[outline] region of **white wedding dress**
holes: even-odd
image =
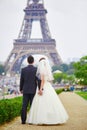
[[[42,96],[38,95],[38,88],[37,90],[34,98],[32,104],[31,108],[29,112],[28,119],[28,123],[33,124],[50,124],[48,125],[57,124],[61,124],[66,122],[68,118],[68,115],[64,107],[55,91],[51,84],[51,83],[46,80],[45,79],[43,94]]]

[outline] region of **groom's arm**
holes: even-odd
[[[24,80],[23,73],[23,69],[21,70],[20,83],[20,91],[22,94],[23,90]]]
[[[36,75],[36,80],[39,91],[40,89],[41,81]]]
[[[41,85],[41,80],[40,79],[36,77],[37,80],[38,92],[39,95],[43,95],[43,89],[44,91],[43,87],[42,90],[40,89]]]

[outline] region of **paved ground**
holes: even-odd
[[[87,101],[82,98],[74,93],[70,92],[64,92],[59,95],[59,96],[69,115],[69,119],[66,124],[61,125],[47,126],[41,126],[31,125],[27,124],[23,125],[21,123],[20,117],[17,118],[13,121],[9,123],[2,126],[0,126],[0,130],[39,130],[37,129],[42,130],[87,130]]]

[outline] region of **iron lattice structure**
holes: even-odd
[[[28,55],[35,54],[40,54],[45,55],[52,61],[53,65],[57,65],[62,63],[62,61],[56,49],[56,43],[55,39],[52,39],[51,36],[48,25],[46,17],[47,11],[44,7],[44,1],[42,0],[27,0],[27,5],[25,9],[24,10],[25,13],[21,28],[17,39],[15,39],[13,45],[14,45],[12,50],[5,64],[6,64],[6,70],[11,73],[13,72],[16,73],[20,72],[21,65],[24,60]],[[32,40],[31,36],[32,28],[32,23],[35,21],[39,21],[40,23],[41,30],[42,36],[43,37],[38,39],[34,38]]]

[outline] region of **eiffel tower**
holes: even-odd
[[[44,1],[42,0],[27,0],[27,5],[25,9],[24,10],[25,13],[21,28],[17,39],[15,39],[13,45],[14,45],[12,50],[10,54],[7,59],[6,64],[5,62],[7,72],[12,73],[12,72],[16,73],[20,72],[21,65],[24,60],[24,59],[28,57],[28,55],[38,54],[45,55],[52,61],[53,65],[57,65],[62,63],[62,61],[56,49],[56,43],[55,39],[52,39],[51,36],[48,25],[46,17],[47,11],[44,7]],[[32,23],[36,21],[39,21],[41,29],[42,37],[43,38],[31,38],[32,28]]]

